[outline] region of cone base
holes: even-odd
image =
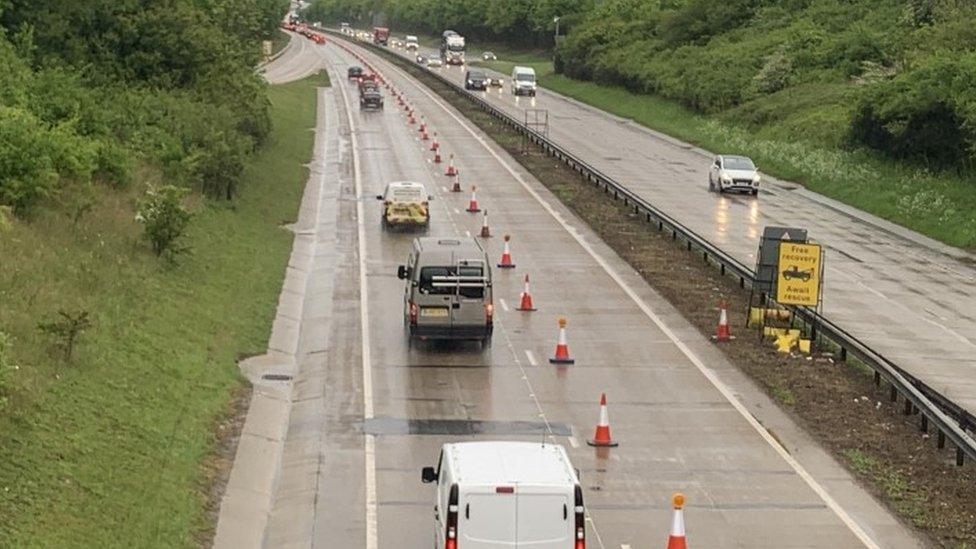
[[[491,234],[482,232],[479,236],[481,237],[479,238],[491,238]]]
[[[553,357],[548,360],[552,364],[574,364],[575,360],[571,358],[561,358]]]
[[[517,266],[514,264],[506,264],[498,263],[497,266],[499,268],[514,268]]]
[[[586,441],[589,446],[596,447],[616,447],[620,445],[615,441],[598,441],[594,439],[589,439]]]
[[[519,307],[515,309],[518,311],[528,312],[537,311],[537,308],[527,308]]]
[[[451,190],[451,192],[455,193],[459,193],[463,191],[462,190],[460,187],[453,187]]]
[[[483,211],[479,208],[470,208],[470,207],[465,210],[466,211],[470,213],[477,213]]]
[[[713,341],[720,342],[727,342],[731,341],[735,339],[735,336],[730,336],[720,337],[716,335],[712,335],[711,337]]]

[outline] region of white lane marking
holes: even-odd
[[[453,212],[454,210],[455,214],[459,214],[458,215],[460,214],[460,210],[459,209],[455,207],[454,209],[453,207]]]
[[[538,364],[536,358],[534,354],[531,350],[525,350],[524,352],[530,365],[535,366],[539,365]]]
[[[621,544],[621,549],[631,549],[631,546],[628,544]]]
[[[499,304],[500,302],[502,308],[505,312],[509,312],[510,311],[509,307],[507,303],[503,298],[499,298]]]
[[[467,122],[450,110],[447,105],[421,84],[417,83],[417,88],[452,118],[488,151],[495,159],[577,242],[601,267],[642,311],[679,349],[753,428],[781,457],[824,502],[866,548],[879,549],[881,548],[861,527],[833,498],[826,490],[759,422],[717,376],[665,323],[650,307],[621,277],[609,263],[590,246],[578,232],[572,230],[553,207],[546,202],[513,167],[492,148]],[[407,76],[397,67],[391,67],[403,77]],[[599,543],[603,546],[602,540],[594,527]]]
[[[367,286],[366,281],[366,244],[363,200],[357,200],[356,205],[358,238],[361,346],[363,378],[363,396],[364,420],[372,419],[374,415],[373,400],[372,371],[370,348],[369,315]],[[365,437],[364,453],[366,494],[365,509],[366,535],[366,549],[376,549],[378,544],[375,436],[367,433]],[[344,86],[338,86],[341,92],[349,124],[352,151],[353,173],[357,198],[363,196],[361,167],[357,134],[348,96]],[[333,81],[337,81],[333,70]]]
[[[579,443],[575,436],[571,436],[567,437],[569,443],[573,448],[577,448],[579,447]]]

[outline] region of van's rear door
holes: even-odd
[[[520,485],[517,491],[517,528],[519,549],[568,549],[573,547],[575,520],[572,488],[552,486],[541,487]]]
[[[498,493],[494,487],[472,488],[470,493],[462,494],[459,511],[459,539],[458,549],[495,549],[508,547],[515,548],[519,547],[517,540],[517,495],[513,493]]]

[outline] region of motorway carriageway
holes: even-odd
[[[712,156],[700,149],[540,87],[536,98],[513,96],[508,89],[509,75],[502,75],[506,88],[471,92],[521,121],[527,108],[548,110],[550,139],[629,189],[747,266],[752,268],[764,226],[808,228],[810,237],[825,245],[824,315],[869,346],[972,413],[976,411],[976,257],[787,182],[764,175],[760,197],[708,192],[708,171]],[[448,66],[436,71],[463,86],[464,68]],[[730,150],[718,152],[735,155],[743,151]]]
[[[318,189],[310,287],[296,331],[300,339],[290,400],[291,410],[267,528],[253,546],[387,549],[432,547],[433,489],[420,483],[420,468],[435,464],[440,446],[449,441],[492,439],[546,441],[564,444],[580,473],[588,510],[587,533],[590,548],[660,547],[667,537],[672,492],[687,494],[686,523],[694,547],[922,547],[923,543],[860,487],[705,339],[546,189],[451,108],[393,65],[367,54],[380,73],[403,91],[439,138],[444,154],[455,153],[466,192],[449,193],[450,181],[388,92],[382,112],[360,112],[346,68],[361,63],[331,40],[326,46],[305,48],[300,55],[285,55],[266,69],[269,75],[294,75],[327,67],[333,88],[319,90],[319,139],[309,187]],[[379,202],[374,198],[388,181],[419,180],[433,196],[431,236],[458,237],[478,233],[483,218],[465,212],[470,185],[477,184],[480,206],[489,210],[494,237],[483,241],[492,261],[501,256],[502,234],[511,233],[515,270],[495,270],[495,330],[493,346],[482,353],[477,344],[408,346],[403,327],[403,283],[394,275],[409,253],[414,234],[382,231]],[[607,392],[616,448],[598,451],[585,445],[597,420],[599,393]],[[560,315],[569,318],[569,346],[577,364],[560,368],[549,364]],[[525,274],[531,274],[536,313],[514,311]]]

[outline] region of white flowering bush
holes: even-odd
[[[158,188],[151,187],[147,190],[145,198],[140,203],[136,218],[144,227],[144,236],[150,243],[154,253],[173,261],[180,254],[185,252],[189,249],[179,243],[191,219],[192,215],[184,205],[183,200],[187,193],[186,189],[170,185],[166,185]]]

